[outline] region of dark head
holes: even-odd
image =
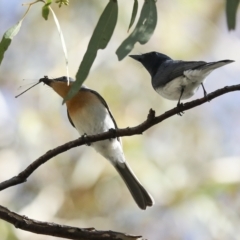
[[[70,88],[74,81],[72,78],[69,78],[69,85],[68,82],[68,78],[65,76],[53,79],[50,79],[46,76],[45,75],[43,79],[42,77],[39,81],[40,82],[42,82],[49,86],[57,93],[63,98],[66,96]]]
[[[163,53],[154,52],[151,52],[140,55],[128,55],[132,58],[142,63],[143,65],[147,70],[150,74],[153,78],[156,73],[161,64],[165,62],[167,60],[171,60],[171,58],[166,55],[162,54]]]
[[[51,79],[47,77],[49,76],[44,76],[44,78],[42,78],[38,81],[41,82],[42,82],[50,86],[55,82],[56,84],[56,82],[62,84],[60,83],[64,84],[68,84],[68,78],[66,76],[58,77],[60,78]],[[69,81],[70,85],[75,81],[73,79],[69,77]]]

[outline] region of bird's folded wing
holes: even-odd
[[[163,86],[173,80],[179,77],[184,75],[184,71],[196,68],[202,66],[206,65],[206,62],[202,61],[197,61],[199,62],[193,61],[176,61],[171,60],[167,61],[160,66],[156,74],[153,79],[154,79],[153,83],[152,81],[153,87],[158,87]]]

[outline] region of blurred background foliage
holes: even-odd
[[[0,203],[14,211],[34,219],[81,227],[94,227],[98,229],[119,231],[142,235],[149,239],[165,239],[169,240],[182,239],[192,240],[205,239],[239,239],[240,233],[240,126],[239,92],[233,92],[220,97],[206,104],[186,112],[183,117],[175,116],[150,129],[141,136],[123,137],[124,150],[127,160],[142,183],[155,199],[155,205],[145,211],[138,210],[125,185],[111,165],[91,148],[86,146],[73,149],[52,159],[33,173],[26,183],[5,190],[0,193]],[[65,106],[61,106],[61,99],[47,86],[39,85],[18,99],[13,97],[45,75],[52,77],[59,77],[66,74],[65,62],[60,40],[52,16],[46,22],[41,15],[41,2],[32,7],[19,32],[6,53],[0,69],[1,74],[0,87],[0,182],[17,174],[45,152],[61,144],[79,137],[76,131],[68,122]],[[213,72],[204,87],[210,92],[227,85],[239,84],[240,37],[239,16],[235,31],[228,32],[225,13],[225,1],[158,0],[157,4],[158,14],[158,23],[154,34],[146,45],[136,45],[132,53],[138,54],[155,50],[166,54],[175,59],[215,61],[225,59],[232,59],[236,62]],[[85,84],[97,91],[106,99],[120,128],[131,127],[144,121],[150,108],[160,114],[174,107],[176,103],[162,98],[152,89],[148,73],[136,62],[129,58],[119,62],[115,53],[116,49],[126,37],[132,10],[132,3],[128,0],[120,0],[118,22],[113,36],[107,48],[99,52]],[[55,4],[53,8],[60,22],[68,50],[70,76],[75,76],[91,35],[100,15],[108,1],[76,0],[70,2],[69,7],[60,8]],[[19,0],[0,0],[0,36],[22,17],[26,9]],[[0,221],[0,240],[57,239],[53,237],[37,235],[16,229],[4,221]],[[203,93],[200,89],[192,99],[202,97]]]

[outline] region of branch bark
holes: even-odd
[[[195,100],[184,104],[179,107],[176,107],[156,117],[154,112],[151,108],[146,120],[142,123],[137,126],[130,128],[129,127],[122,129],[111,129],[107,132],[95,135],[88,136],[84,135],[77,139],[64,144],[54,149],[50,150],[46,153],[37,159],[24,170],[17,175],[1,183],[0,184],[0,191],[15,185],[20,184],[26,181],[29,176],[39,167],[53,157],[72,148],[80,146],[85,144],[89,145],[94,142],[119,137],[127,136],[131,136],[141,134],[153,126],[173,116],[182,112],[193,108],[220,96],[229,92],[238,91],[240,90],[240,84],[236,85],[228,86],[217,90],[200,99]]]
[[[119,129],[111,129],[107,132],[95,135],[89,136],[84,135],[78,139],[67,143],[49,151],[37,159],[24,170],[16,176],[9,179],[1,183],[0,184],[0,190],[25,182],[30,175],[39,167],[53,157],[72,148],[86,144],[89,145],[94,142],[117,137],[130,136],[140,134],[155,125],[169,118],[174,115],[193,108],[213,99],[229,92],[238,91],[240,90],[240,84],[238,85],[228,86],[217,90],[207,95],[206,97],[192,101],[178,107],[176,107],[156,117],[154,112],[151,108],[146,120],[137,126],[131,128]],[[80,240],[84,239],[95,240],[101,240],[116,239],[131,240],[142,239],[142,237],[138,236],[129,235],[122,233],[110,231],[98,231],[93,228],[79,228],[34,220],[10,211],[6,208],[0,205],[0,218],[12,224],[17,228],[39,234],[48,235],[70,239],[76,239]]]
[[[0,218],[12,224],[17,228],[31,232],[44,235],[48,235],[58,237],[69,239],[84,240],[88,239],[91,240],[115,240],[113,239],[120,240],[141,240],[143,237],[139,236],[130,235],[118,232],[110,231],[99,231],[93,228],[79,228],[65,225],[61,225],[49,222],[43,222],[34,220],[10,211],[6,208],[0,205]]]

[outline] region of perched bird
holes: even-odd
[[[80,135],[86,134],[93,135],[105,132],[111,129],[117,129],[117,125],[112,115],[106,102],[99,93],[84,86],[82,86],[78,93],[72,98],[66,102],[68,118],[73,127],[78,131]],[[146,207],[154,205],[154,201],[148,192],[144,188],[136,177],[125,159],[120,138],[114,138],[92,143],[91,146],[104,157],[109,160],[118,172],[124,181],[137,204],[142,209],[146,209]],[[58,94],[64,99],[74,81],[71,77],[69,86],[67,77],[62,77],[54,79],[50,79],[46,76],[38,81],[43,82],[53,89]]]
[[[189,61],[173,60],[169,57],[161,53],[155,52],[150,52],[145,54],[139,55],[130,55],[130,57],[140,62],[147,70],[151,76],[152,80],[152,85],[156,92],[163,97],[172,100],[178,100],[177,106],[179,106],[181,99],[187,99],[194,95],[194,94],[198,89],[200,85],[202,86],[205,98],[208,95],[204,87],[203,83],[206,77],[214,70],[227,64],[234,62],[233,60],[224,60],[213,62],[208,63],[203,61]]]

